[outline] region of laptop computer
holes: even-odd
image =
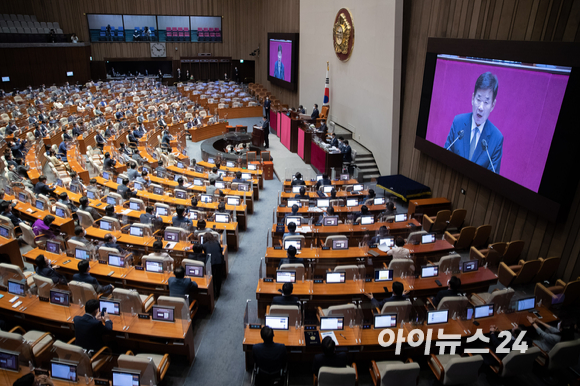
[[[168,209],[164,207],[158,206],[156,206],[155,209],[156,216],[168,216]]]
[[[381,282],[392,281],[393,279],[393,270],[385,269],[375,269],[374,274],[374,278],[375,282]]]
[[[339,272],[333,272],[335,271],[329,272],[327,270],[326,275],[326,280],[325,280],[327,284],[332,284],[345,283],[346,281],[346,272],[342,272],[338,271]]]
[[[18,358],[20,353],[18,352],[5,349],[0,349],[0,369],[5,370],[16,372],[19,372],[19,362]]]
[[[379,245],[385,245],[390,248],[394,247],[394,237],[385,237],[379,239]]]
[[[68,291],[61,290],[55,289],[51,289],[49,299],[51,304],[52,304],[69,307],[70,305],[70,299],[71,293]]]
[[[140,386],[140,372],[136,370],[114,368],[112,371],[112,386]]]
[[[227,200],[227,205],[238,206],[240,205],[240,201],[241,201],[239,197],[228,197]]]
[[[424,278],[436,277],[438,274],[439,266],[437,265],[429,265],[427,266],[423,266],[421,269],[421,277]]]
[[[287,316],[265,316],[265,325],[269,327],[274,330],[288,330],[289,328],[289,317]]]
[[[75,258],[81,260],[89,260],[91,255],[89,250],[83,248],[77,247],[75,249]]]
[[[102,230],[107,230],[107,231],[112,229],[113,228],[111,222],[105,220],[101,220],[99,223],[99,228]]]
[[[358,206],[359,204],[359,200],[355,198],[348,198],[346,201],[346,205],[347,207],[351,207]]]
[[[317,206],[321,208],[326,208],[330,206],[330,199],[318,199],[317,202]]]
[[[290,209],[293,205],[298,205],[298,207],[302,207],[302,204],[299,199],[288,199],[287,204]]]
[[[294,271],[277,271],[276,274],[276,282],[281,283],[295,283],[296,281],[296,272]]]
[[[374,216],[370,215],[364,215],[366,216],[361,216],[360,220],[360,224],[363,225],[370,225],[374,224]]]
[[[462,272],[464,273],[473,272],[478,270],[478,260],[471,260],[463,262]]]
[[[395,222],[402,222],[407,221],[407,214],[396,214],[395,217]]]
[[[429,234],[423,234],[421,237],[421,244],[430,244],[435,242],[436,240],[436,235],[431,233]]]
[[[9,279],[8,282],[8,292],[12,294],[21,296],[25,295],[26,291],[26,283],[13,280]]]
[[[382,198],[374,198],[373,203],[373,205],[384,205],[385,203],[385,198],[381,197]]]
[[[432,311],[428,311],[427,318],[427,325],[443,324],[448,322],[449,310],[434,310]]]
[[[344,330],[344,318],[343,316],[337,317],[332,316],[334,317],[321,317],[320,320],[320,330]]]
[[[78,363],[76,362],[65,361],[53,359],[51,362],[51,378],[65,381],[76,382],[78,381],[77,367]]]
[[[535,297],[528,297],[521,299],[517,300],[516,305],[516,310],[519,311],[526,311],[534,309],[535,305]]]
[[[229,215],[227,214],[222,214],[216,213],[215,216],[215,222],[220,223],[229,223]]]
[[[286,217],[285,220],[285,225],[287,226],[291,223],[295,223],[297,227],[301,225],[301,217]]]
[[[494,304],[484,304],[486,305],[476,306],[474,308],[474,319],[477,319],[494,316]]]
[[[131,226],[129,230],[129,234],[132,236],[141,237],[143,237],[144,233],[144,229],[141,227],[135,226]]]
[[[337,226],[338,224],[338,216],[326,216],[328,217],[323,217],[323,225],[326,226]]]
[[[55,210],[55,215],[58,217],[62,218],[66,218],[66,213],[64,209],[59,207],[56,207]]]
[[[171,322],[175,322],[175,314],[174,316],[175,310],[173,306],[169,306],[152,305],[152,320],[156,321]]]
[[[145,271],[147,272],[162,273],[163,271],[163,264],[162,262],[150,261],[146,261],[145,266]]]
[[[284,250],[288,250],[290,246],[294,246],[298,252],[299,251],[301,250],[302,241],[300,240],[284,240]]]
[[[186,264],[185,267],[185,275],[191,277],[203,277],[204,275],[204,268],[203,266],[191,265]]]
[[[123,267],[124,265],[124,257],[119,255],[113,254],[109,254],[108,257],[108,265],[116,267]]]
[[[348,243],[348,239],[344,239],[340,240],[333,240],[332,245],[332,249],[335,250],[342,250],[347,249],[349,248]]]
[[[55,241],[47,240],[46,243],[46,251],[55,254],[60,254],[60,243]]]
[[[104,300],[100,299],[102,300],[99,300],[99,310],[102,314],[105,309],[108,314],[113,315],[120,315],[120,300],[116,300],[112,299]]]
[[[388,314],[380,314],[374,315],[374,328],[377,329],[388,328],[392,328],[397,326],[397,314],[395,313],[392,313]]]

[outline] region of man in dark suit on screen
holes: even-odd
[[[455,116],[447,139],[444,148],[496,173],[499,174],[500,170],[503,148],[503,136],[496,126],[489,121],[489,116],[495,107],[498,88],[498,81],[495,75],[490,72],[486,72],[477,78],[472,96],[472,112]]]

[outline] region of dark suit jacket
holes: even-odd
[[[496,173],[499,175],[503,150],[503,141],[504,137],[497,127],[491,123],[488,118],[485,124],[474,152],[471,161],[489,170],[493,170],[486,151],[483,149],[482,140],[486,140],[488,147],[488,151]],[[463,138],[456,141],[449,150],[468,159],[471,139],[472,113],[456,115],[444,146],[446,150],[459,135],[460,131],[464,130]]]
[[[437,294],[433,299],[433,304],[437,307],[439,303],[444,297],[453,296],[458,296],[460,295],[458,291],[449,289],[443,289],[445,290],[440,290]]]
[[[254,345],[252,351],[253,351],[254,361],[260,369],[269,373],[274,373],[285,367],[286,363],[286,348],[284,344],[274,343],[263,343]]]
[[[35,194],[39,194],[48,195],[56,189],[54,188],[49,188],[46,184],[42,182],[38,182],[35,186],[34,188],[34,192]]]
[[[343,161],[346,162],[350,162],[352,161],[352,157],[351,148],[349,144],[348,146],[346,146],[342,149],[343,157]]]
[[[272,301],[272,305],[297,305],[299,300],[298,297],[294,296],[287,296],[281,295],[283,296],[274,296]]]
[[[397,295],[393,295],[388,298],[384,299],[381,301],[379,301],[373,297],[373,299],[371,299],[371,302],[372,306],[377,308],[380,310],[382,310],[383,305],[389,302],[399,301],[403,301],[408,299],[408,295],[395,296]]]
[[[262,128],[264,132],[264,135],[269,135],[270,132],[269,127],[269,121],[267,120],[263,122]]]
[[[311,119],[317,119],[319,116],[319,110],[315,108],[315,110],[314,108],[311,115]]]
[[[330,356],[323,354],[316,354],[314,358],[313,365],[313,372],[317,377],[321,367],[325,366],[330,367],[335,367],[339,368],[348,366],[347,353],[343,352],[336,352],[334,355]]]
[[[182,278],[170,277],[168,280],[168,285],[170,292],[170,296],[177,297],[182,297],[185,295],[189,295],[193,291],[197,289],[198,287],[197,283],[190,280],[190,278]]]
[[[66,278],[62,275],[58,273],[53,269],[48,267],[47,267],[40,269],[36,268],[36,274],[37,274],[44,277],[49,278],[56,284],[67,284],[67,282]]]
[[[97,351],[103,347],[103,341],[102,336],[112,330],[113,324],[110,320],[104,324],[89,314],[85,314],[82,316],[78,316],[74,317],[75,338],[75,345],[80,346],[85,349]]]

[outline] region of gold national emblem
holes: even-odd
[[[337,56],[340,60],[344,61],[348,60],[352,52],[354,41],[354,29],[352,21],[352,17],[350,13],[347,9],[343,8],[337,14],[333,28],[333,35],[334,49]]]

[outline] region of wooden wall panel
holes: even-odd
[[[210,53],[214,56],[256,61],[255,70],[255,81],[269,88],[278,99],[292,106],[298,106],[298,91],[292,92],[270,84],[267,80],[267,32],[282,32],[295,33],[299,32],[299,0],[274,1],[258,0],[247,1],[243,0],[148,0],[144,1],[124,0],[32,0],[28,1],[3,1],[0,5],[0,13],[35,14],[39,21],[57,21],[65,33],[76,32],[81,41],[88,41],[89,35],[86,13],[107,14],[130,14],[208,16],[222,16],[222,31],[223,43],[167,43],[168,59],[177,60],[181,57],[194,57],[201,53]],[[139,58],[150,57],[149,43],[94,43],[92,47],[93,60],[101,61],[107,58]],[[259,58],[248,55],[260,45],[261,51]]]
[[[410,6],[405,7],[404,19],[406,35],[403,39],[403,80],[399,172],[431,187],[435,196],[447,196],[456,208],[462,207],[467,209],[466,223],[477,226],[486,223],[493,225],[491,241],[506,241],[522,239],[526,244],[522,258],[529,259],[558,255],[563,258],[557,275],[565,280],[578,277],[580,272],[580,185],[576,190],[575,197],[567,220],[563,223],[551,223],[471,180],[415,149],[414,144],[417,120],[419,109],[427,40],[430,37],[446,37],[507,40],[556,41],[580,41],[580,0],[414,0]],[[465,195],[460,193],[461,189],[467,190]]]

